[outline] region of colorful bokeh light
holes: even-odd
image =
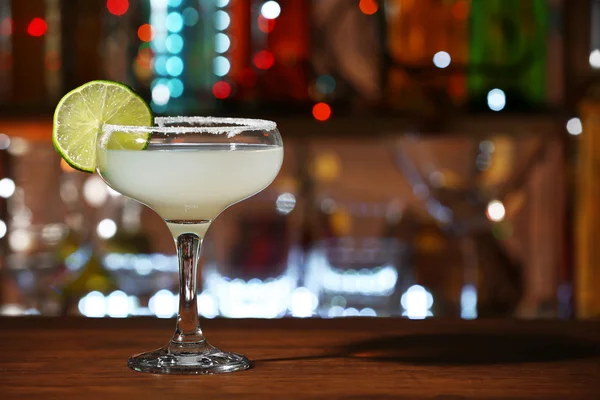
[[[106,6],[109,12],[114,15],[119,16],[123,15],[128,11],[129,7],[129,0],[107,0]]]
[[[360,10],[361,10],[364,14],[369,15],[375,14],[378,10],[378,4],[376,0],[360,0],[359,5]]]
[[[47,32],[48,26],[44,19],[37,17],[33,19],[32,19],[27,28],[27,33],[32,36],[35,37],[41,37]]]
[[[327,103],[321,102],[314,105],[312,111],[314,118],[319,121],[324,121],[328,120],[331,116],[331,108]]]
[[[253,58],[254,65],[259,69],[266,70],[272,67],[275,63],[275,59],[272,53],[268,51],[264,50],[255,54]]]
[[[231,86],[228,82],[222,81],[218,81],[213,85],[212,90],[213,95],[218,99],[225,99],[229,97],[231,93]]]
[[[258,26],[259,30],[265,33],[269,33],[272,32],[275,26],[276,20],[274,19],[268,19],[260,15],[258,18]]]
[[[139,39],[144,42],[151,42],[154,37],[155,33],[153,27],[149,24],[142,24],[138,29],[138,33],[137,31],[138,37]]]

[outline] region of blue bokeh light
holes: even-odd
[[[174,79],[169,80],[167,85],[170,90],[170,94],[172,98],[176,98],[180,97],[183,93],[184,89],[184,85],[183,82],[179,79],[176,78]]]
[[[219,30],[220,31],[224,30],[228,28],[230,23],[230,18],[229,14],[224,11],[220,10],[214,13],[214,23],[215,29]]]
[[[172,56],[167,60],[166,65],[166,70],[169,75],[174,76],[178,76],[182,74],[184,68],[184,64],[181,58],[177,56]]]
[[[197,10],[191,7],[189,7],[184,10],[182,14],[184,19],[184,22],[186,26],[193,26],[197,23],[199,19],[199,15]]]
[[[214,42],[214,46],[215,52],[219,53],[223,53],[227,51],[228,51],[229,48],[231,43],[229,38],[226,34],[222,33],[218,33],[215,35]]]
[[[230,69],[230,63],[228,59],[222,56],[217,56],[213,61],[213,70],[214,74],[221,77],[227,75]]]
[[[331,94],[336,88],[336,82],[334,78],[332,76],[328,75],[322,75],[317,78],[316,83],[316,87],[319,92],[323,94]]]
[[[154,69],[157,75],[166,75],[167,73],[167,57],[163,56],[159,56],[155,58],[154,63]]]
[[[166,49],[171,53],[176,54],[181,52],[183,48],[184,44],[184,42],[182,36],[178,34],[172,34],[167,37],[165,45],[166,45]]]
[[[183,28],[184,23],[183,18],[181,13],[177,12],[172,12],[170,13],[169,13],[166,20],[166,24],[167,30],[171,32],[176,33],[180,32]]]

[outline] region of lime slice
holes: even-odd
[[[56,150],[69,165],[78,170],[93,173],[96,165],[96,147],[97,138],[104,124],[143,126],[151,126],[153,122],[152,112],[146,102],[130,88],[123,84],[109,81],[92,81],[81,86],[65,95],[60,101],[55,109],[52,139]],[[109,146],[115,148],[138,150],[145,149],[148,143],[149,134],[143,132],[136,135],[131,135],[117,132],[111,136]]]

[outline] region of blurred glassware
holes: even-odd
[[[401,315],[400,301],[403,290],[409,287],[412,280],[406,244],[400,242],[394,238],[372,237],[342,237],[327,239],[317,242],[312,250],[305,280],[308,289],[318,294],[318,314],[322,317],[328,318],[346,316],[396,316]]]
[[[410,243],[404,231],[407,220],[403,220],[404,207],[397,198],[386,201],[363,200],[365,193],[345,189],[345,198],[331,197],[326,193],[341,193],[342,189],[331,183],[321,186],[317,199],[313,199],[318,205],[312,209],[313,214],[310,219],[316,221],[311,228],[318,230],[312,234],[313,241],[310,245],[305,263],[304,284],[309,291],[318,296],[318,314],[323,317],[353,316],[357,315],[378,316],[401,315],[400,300],[402,292],[414,282],[411,256]]]
[[[529,255],[545,251],[558,255],[560,251],[555,245],[561,238],[544,240],[544,248],[538,248],[541,225],[529,231],[513,228],[513,223],[523,222],[513,217],[523,209],[524,203],[529,202],[530,210],[539,209],[545,213],[538,218],[560,220],[555,213],[560,210],[560,202],[554,201],[552,207],[541,204],[535,194],[542,190],[551,190],[560,185],[558,175],[555,183],[541,180],[538,170],[550,171],[544,158],[549,156],[550,141],[543,141],[539,135],[525,134],[517,136],[500,134],[481,137],[470,137],[463,135],[426,136],[411,133],[396,141],[395,157],[398,167],[412,187],[416,202],[456,244],[462,253],[462,287],[449,302],[461,303],[462,317],[513,315],[529,301],[529,312],[547,314],[549,305],[541,292],[557,293],[554,281],[531,279],[531,272],[539,268]],[[557,274],[558,260],[552,266],[544,265],[547,274]],[[540,290],[542,284],[548,287]],[[536,295],[542,298],[533,299]]]
[[[280,180],[266,190],[243,202],[232,207],[213,222],[211,232],[206,238],[202,259],[204,263],[202,270],[203,291],[199,297],[199,309],[201,314],[207,317],[222,316],[230,318],[279,318],[287,314],[291,303],[292,295],[298,284],[298,265],[299,252],[294,244],[293,219],[297,214],[293,213],[296,203],[295,195],[290,192],[281,192]]]

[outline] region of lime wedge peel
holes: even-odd
[[[90,173],[94,172],[96,164],[96,154],[97,138],[101,131],[104,124],[136,126],[152,126],[153,122],[152,111],[145,101],[128,86],[116,82],[99,80],[89,82],[69,92],[61,99],[56,108],[54,116],[52,138],[55,149],[68,164],[78,170]],[[115,135],[110,140],[112,148],[135,150],[142,150],[146,148],[149,140],[149,133],[138,133],[137,135],[119,134]]]

